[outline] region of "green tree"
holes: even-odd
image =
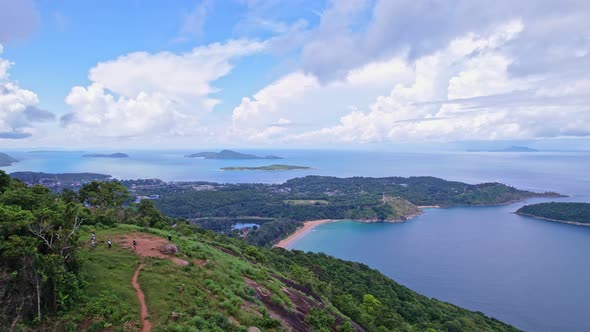
[[[129,200],[131,196],[127,188],[122,185],[118,181],[102,182],[92,181],[92,182],[83,186],[79,191],[79,198],[80,202],[88,204],[91,206],[99,208],[119,208],[123,206],[123,204]]]

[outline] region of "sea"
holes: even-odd
[[[471,183],[498,182],[533,191],[556,191],[569,197],[554,199],[533,199],[503,206],[428,209],[420,216],[404,223],[361,223],[350,221],[323,224],[291,244],[294,249],[325,253],[340,258],[365,263],[404,285],[426,296],[449,302],[497,318],[525,331],[590,331],[590,227],[578,226],[523,217],[513,213],[522,205],[553,200],[590,202],[590,152],[468,152],[457,150],[422,152],[295,150],[239,150],[244,153],[281,155],[282,160],[212,160],[185,158],[186,154],[200,151],[123,151],[131,156],[123,159],[83,158],[81,151],[7,151],[21,162],[0,168],[8,172],[33,171],[52,173],[89,172],[108,174],[120,179],[157,178],[167,181],[207,181],[225,183],[280,183],[292,178],[310,175],[346,177],[353,176],[432,176]],[[220,171],[224,166],[262,166],[276,163],[312,167],[310,170],[276,171]]]

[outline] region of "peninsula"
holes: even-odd
[[[127,158],[130,156],[124,153],[113,153],[111,154],[87,154],[83,155],[83,157],[88,158]]]
[[[303,170],[312,169],[311,167],[276,164],[273,165],[249,167],[241,166],[222,167],[221,170],[226,171],[278,171],[299,170]]]
[[[590,226],[590,203],[553,202],[548,203],[543,203],[528,205],[522,207],[516,211],[517,214],[534,217],[540,219],[548,220],[577,225]]]
[[[203,152],[186,155],[185,157],[192,158],[212,159],[231,160],[236,160],[259,159],[271,159],[269,160],[284,159],[280,157],[272,155],[264,156],[258,156],[250,154],[245,154],[230,150],[223,150],[219,152]]]
[[[5,166],[10,166],[14,163],[19,161],[18,160],[4,153],[1,153],[0,151],[0,167]]]

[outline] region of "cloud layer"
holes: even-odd
[[[113,142],[180,142],[197,136],[208,143],[217,144],[267,145],[272,144],[294,145],[472,141],[481,140],[548,139],[565,137],[590,138],[590,38],[590,2],[578,0],[536,0],[483,2],[470,0],[444,1],[378,0],[325,1],[322,5],[315,1],[299,0],[287,3],[273,0],[242,0],[245,13],[234,22],[232,37],[181,52],[133,52],[99,62],[88,70],[89,83],[71,87],[64,99],[67,112],[61,118],[60,129],[68,143],[76,141],[82,144],[109,144]],[[0,58],[0,138],[25,138],[38,132],[38,122],[53,120],[53,115],[39,108],[39,97],[33,92],[22,88],[7,75],[12,63]],[[203,0],[178,23],[177,36],[186,40],[181,49],[202,35],[217,7],[210,0]],[[239,91],[247,91],[233,101],[223,100],[218,91],[235,88],[235,81],[241,82]],[[236,35],[254,35],[258,38],[237,38]],[[251,66],[242,70],[235,71],[234,66]],[[219,79],[232,75],[232,83]]]
[[[0,57],[0,139],[20,139],[30,137],[36,130],[35,125],[36,123],[54,120],[54,114],[38,108],[39,100],[37,95],[32,91],[21,88],[16,82],[12,81],[9,75],[9,70],[13,63]],[[3,47],[0,43],[0,55],[2,55]]]
[[[211,111],[220,101],[209,96],[217,90],[210,84],[229,73],[233,68],[231,61],[237,58],[259,52],[265,48],[265,43],[245,40],[233,40],[223,43],[216,43],[196,48],[187,53],[177,54],[166,52],[152,54],[144,52],[131,53],[110,61],[100,63],[90,70],[89,77],[92,84],[86,87],[75,86],[64,100],[73,110],[61,118],[62,124],[67,130],[81,135],[88,134],[97,134],[103,137],[125,137],[147,135],[181,135],[193,132],[201,116]]]

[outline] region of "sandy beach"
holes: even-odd
[[[286,249],[293,242],[319,225],[326,223],[336,221],[332,219],[321,219],[323,220],[308,221],[304,222],[304,226],[298,229],[292,234],[288,237],[280,241],[272,247],[280,247]]]

